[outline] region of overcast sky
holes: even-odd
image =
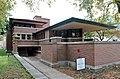
[[[64,20],[69,18],[71,17],[75,17],[83,19],[85,15],[85,13],[78,11],[78,9],[74,6],[69,3],[65,0],[55,0],[57,1],[53,3],[51,7],[50,7],[45,3],[41,3],[40,8],[41,6],[40,10],[34,13],[35,12],[31,12],[27,6],[20,1],[22,0],[17,0],[17,5],[15,7],[14,11],[11,11],[12,16],[10,17],[15,18],[27,19],[31,19],[36,15],[44,17],[42,18],[46,18],[50,19],[50,24],[52,25]]]

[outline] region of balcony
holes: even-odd
[[[39,47],[40,46],[38,41],[36,40],[14,40],[14,45],[15,43],[17,47]]]

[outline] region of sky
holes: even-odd
[[[77,7],[74,6],[68,2],[66,1],[68,0],[57,0],[53,3],[52,4],[50,8],[46,3],[40,2],[42,3],[38,6],[40,6],[40,10],[35,12],[31,12],[29,8],[23,3],[22,4],[21,0],[16,0],[16,4],[17,3],[15,6],[13,11],[11,11],[12,16],[10,17],[13,18],[28,19],[33,19],[33,18],[35,15],[40,16],[44,17],[42,18],[46,18],[50,19],[50,25],[53,25],[59,22],[69,18],[74,17],[84,19],[85,13],[79,11]]]

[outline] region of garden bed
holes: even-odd
[[[93,72],[87,69],[79,71],[77,71],[74,69],[70,67],[60,67],[54,68],[57,70],[70,76],[74,78],[75,79],[120,79],[120,65],[114,65],[116,66],[108,67],[104,68],[97,72]]]

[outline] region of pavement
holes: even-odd
[[[15,54],[15,56],[21,63],[28,71],[35,79],[75,79],[67,75],[56,70],[55,69],[48,66],[40,62],[41,61],[34,57],[21,57],[17,54]]]

